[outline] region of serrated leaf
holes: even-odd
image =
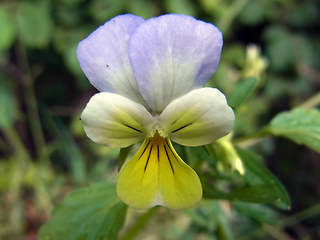
[[[228,98],[228,104],[233,107],[235,108],[239,108],[253,93],[257,86],[258,86],[259,80],[257,77],[250,77],[241,81],[236,87],[234,91],[232,92]]]
[[[15,37],[15,26],[9,15],[7,11],[0,6],[0,27],[1,31],[0,44],[0,51],[8,49],[12,44]]]
[[[305,145],[320,153],[320,111],[315,109],[305,109],[297,108],[288,112],[284,112],[279,114],[272,120],[270,124],[269,129],[271,133],[278,136],[282,136],[288,138],[296,143]]]
[[[261,190],[261,199],[266,201],[260,201],[263,203],[269,203],[273,204],[278,207],[284,209],[289,209],[291,205],[290,198],[286,190],[279,180],[267,169],[260,163],[261,161],[260,156],[250,151],[246,150],[238,149],[238,152],[245,167],[245,176],[246,180],[250,186],[256,188],[256,192],[255,196],[259,196],[258,195]],[[246,196],[250,197],[247,193]]]
[[[79,189],[72,192],[68,195],[62,203],[56,206],[52,214],[52,218],[42,226],[38,234],[38,240],[92,240],[116,240],[119,231],[123,225],[126,214],[126,205],[119,200],[116,193],[114,184],[108,183],[95,183],[88,187]]]
[[[52,35],[53,24],[49,16],[49,7],[47,1],[44,1],[38,4],[35,4],[27,2],[20,2],[17,9],[17,16],[20,36],[27,46],[40,48],[47,45]]]

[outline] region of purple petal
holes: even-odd
[[[192,17],[178,14],[169,14],[147,20],[136,29],[129,42],[129,54],[131,65],[139,86],[140,91],[150,108],[155,111],[161,112],[169,102],[195,88],[199,88],[205,84],[216,70],[219,63],[222,46],[222,34],[214,25],[197,20]]]
[[[102,92],[113,92],[128,97],[137,102],[143,103],[144,101],[139,91],[138,86],[132,71],[128,55],[128,40],[138,25],[145,21],[143,18],[129,14],[120,15],[107,22],[92,33],[85,39],[78,44],[77,55],[81,68],[93,86]]]

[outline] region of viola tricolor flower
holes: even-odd
[[[81,116],[87,136],[93,141],[110,147],[123,148],[144,140],[142,145],[133,158],[126,161],[120,170],[117,185],[117,193],[122,201],[133,207],[144,208],[160,205],[175,209],[187,208],[196,204],[202,197],[201,183],[196,173],[178,155],[172,145],[171,140],[185,146],[198,146],[208,144],[230,133],[234,120],[234,113],[227,103],[224,95],[216,88],[202,88],[217,69],[223,43],[221,33],[214,25],[197,20],[192,17],[178,14],[168,14],[146,20],[134,15],[126,14],[117,16],[101,26],[79,44],[77,54],[82,69],[92,85],[100,91],[90,99]]]

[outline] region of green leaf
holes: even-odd
[[[205,198],[214,199],[223,199],[231,201],[237,200],[245,202],[254,203],[263,203],[265,204],[272,203],[277,200],[277,197],[274,191],[266,189],[269,185],[265,185],[246,187],[241,187],[234,190],[228,193],[223,192],[217,189],[204,184],[203,186],[204,196]]]
[[[18,6],[17,12],[17,16],[20,36],[27,46],[41,48],[47,45],[52,35],[53,25],[49,13],[49,8],[48,1],[42,1],[41,4],[35,4],[27,2],[20,2]]]
[[[123,226],[126,214],[126,205],[117,198],[114,185],[110,183],[95,183],[88,187],[79,189],[72,192],[67,196],[63,202],[55,207],[51,219],[42,226],[38,234],[38,240],[104,240],[116,240],[118,233],[122,226]]]
[[[290,199],[288,195],[286,190],[276,177],[271,174],[260,162],[260,157],[254,153],[246,150],[238,150],[238,153],[245,167],[245,174],[244,178],[247,183],[247,185],[237,188],[229,192],[223,192],[215,188],[203,181],[203,190],[205,198],[216,199],[224,199],[232,201],[237,200],[253,203],[257,203],[272,204],[280,208],[285,209],[290,209]]]
[[[271,174],[260,162],[261,162],[260,156],[252,152],[245,150],[237,149],[237,153],[238,153],[244,166],[245,173],[242,179],[243,183],[238,187],[228,191],[222,191],[211,185],[206,180],[202,179],[203,194],[204,198],[215,199],[223,199],[232,201],[237,200],[253,203],[257,203],[272,204],[280,208],[286,209],[290,208],[290,199],[285,189],[276,177]],[[207,147],[211,156],[215,157],[212,151]],[[239,184],[239,179],[235,179]]]
[[[297,108],[287,112],[281,113],[276,116],[271,122],[269,127],[269,131],[273,134],[278,136],[282,136],[288,138],[296,143],[305,145],[320,153],[320,111],[315,109],[305,109]]]
[[[265,205],[260,204],[244,203],[246,202],[234,201],[233,205],[242,215],[246,215],[259,222],[264,222],[272,224],[276,224],[278,221],[275,209]]]
[[[216,188],[209,185],[202,181],[203,195],[204,198],[211,199],[217,199],[232,200],[236,200],[233,197],[232,193],[226,193],[221,191]]]
[[[1,31],[0,44],[0,51],[8,49],[12,44],[14,40],[15,36],[15,26],[10,17],[7,11],[0,6],[0,27]]]
[[[267,185],[256,185],[258,186],[242,187],[237,189],[232,192],[233,198],[241,201],[253,203],[265,203],[265,204],[274,202],[277,198],[275,191],[267,189],[270,187]]]
[[[253,196],[252,201],[257,197],[259,198],[259,193],[262,201],[258,202],[267,203],[271,203],[280,208],[285,209],[289,209],[291,205],[289,196],[286,190],[279,180],[268,170],[261,164],[261,160],[260,156],[250,151],[238,149],[238,152],[245,166],[245,178],[248,183],[251,187]],[[247,196],[247,201],[250,200],[250,190],[244,189],[245,191],[241,193],[243,198]],[[237,193],[239,195],[239,189]]]
[[[234,91],[232,92],[228,98],[228,104],[233,107],[235,108],[239,108],[254,92],[254,91],[257,87],[259,82],[259,79],[256,77],[251,77],[241,81],[236,87]]]

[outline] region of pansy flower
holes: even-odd
[[[198,146],[207,144],[228,134],[231,130],[234,120],[234,113],[227,103],[224,95],[216,88],[202,88],[217,69],[223,43],[221,33],[214,25],[197,20],[192,17],[178,14],[168,14],[146,20],[138,16],[126,14],[117,16],[101,26],[80,43],[77,50],[77,55],[81,68],[93,86],[101,92],[92,97],[83,111],[81,116],[87,136],[95,142],[117,148],[124,148],[144,140],[140,148],[131,159],[126,160],[119,173],[117,184],[117,193],[122,201],[135,208],[148,208],[156,205],[160,205],[175,209],[187,208],[196,204],[202,197],[202,187],[196,172],[181,159],[172,146],[171,140],[183,146]]]

